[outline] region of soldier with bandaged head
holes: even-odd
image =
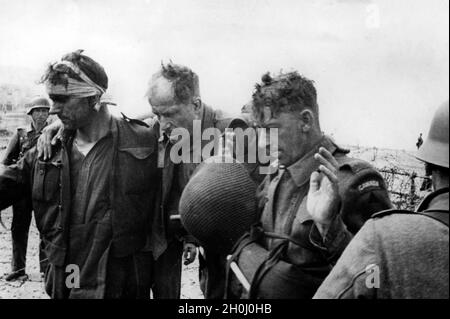
[[[27,194],[31,194],[37,227],[42,237],[49,264],[45,273],[45,289],[51,298],[148,298],[150,294],[151,255],[142,251],[151,228],[156,194],[159,186],[159,172],[157,168],[157,134],[143,122],[112,116],[103,97],[108,87],[108,78],[104,69],[99,63],[78,50],[62,57],[60,61],[50,64],[42,79],[50,98],[54,102],[49,113],[57,115],[60,121],[52,131],[62,128],[56,144],[51,146],[52,152],[43,157],[37,157],[37,148],[33,148],[13,166],[0,166],[0,210],[21,199]]]

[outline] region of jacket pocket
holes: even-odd
[[[135,147],[133,148],[125,148],[119,149],[119,155],[118,153],[120,169],[120,183],[123,184],[125,194],[138,194],[149,190],[152,180],[152,176],[156,168],[156,158],[155,149],[152,147]]]
[[[50,201],[56,197],[60,188],[60,163],[56,162],[48,162],[38,161],[35,169],[34,174],[32,190],[32,196],[33,200],[42,201]]]

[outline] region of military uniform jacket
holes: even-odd
[[[437,219],[422,214],[439,210],[441,214],[446,214],[448,223],[449,205],[449,188],[444,188],[429,194],[414,212],[410,212],[393,210],[382,212],[373,216],[356,235],[345,250],[336,265],[320,287],[314,297],[318,299],[449,299],[449,226]]]
[[[110,220],[112,233],[110,239],[116,257],[128,256],[140,251],[145,245],[153,217],[155,199],[157,190],[160,185],[157,163],[157,137],[151,129],[124,119],[112,118],[111,131],[113,150],[112,167],[109,171],[110,184],[108,196],[111,215]],[[37,227],[45,244],[45,250],[51,266],[64,267],[67,261],[69,248],[77,238],[71,238],[70,220],[72,195],[71,191],[69,154],[70,132],[67,133],[49,161],[42,161],[35,156],[36,148],[31,149],[17,164],[9,166],[0,166],[0,209],[7,207],[24,196],[27,192],[31,191]],[[89,224],[82,225],[89,239],[84,245],[84,251],[101,239],[102,234],[97,234],[94,227],[89,231]],[[94,274],[98,265],[84,265],[82,260],[79,264],[81,277]],[[98,223],[94,221],[92,224],[95,228]],[[79,254],[80,260],[85,258]]]
[[[151,235],[146,246],[146,250],[151,251],[156,259],[165,251],[170,241],[175,240],[184,240],[188,242],[197,242],[194,238],[186,232],[179,221],[170,220],[170,216],[178,213],[178,201],[185,186],[198,165],[197,163],[182,163],[177,166],[178,171],[175,175],[175,165],[170,158],[170,152],[172,145],[164,134],[159,137],[159,165],[162,169],[162,177],[160,191],[158,198],[157,212],[153,224]],[[204,111],[201,121],[202,131],[207,128],[217,128],[222,132],[233,122],[238,122],[242,125],[245,125],[245,121],[238,118],[224,118],[221,113],[204,104]],[[154,119],[150,124],[157,132],[159,129],[159,123]],[[174,183],[179,183],[177,190],[177,194],[172,193]],[[202,147],[209,142],[210,141],[202,141]]]
[[[367,219],[374,213],[391,207],[387,189],[382,177],[371,165],[366,162],[348,157],[347,151],[339,147],[329,138],[324,136],[317,146],[297,162],[271,176],[267,176],[263,183],[259,187],[257,196],[261,213],[261,221],[264,231],[278,234],[292,238],[298,244],[290,243],[284,260],[319,278],[324,278],[328,273],[352,237]],[[322,238],[306,208],[307,196],[309,189],[310,175],[318,168],[319,164],[313,156],[321,146],[331,152],[340,165],[338,173],[341,202],[340,212],[330,227],[325,239]],[[269,251],[280,243],[281,239],[266,238],[264,246]]]
[[[38,139],[41,134],[41,131],[36,131],[32,125],[26,129],[24,128],[18,128],[12,137],[9,143],[3,159],[2,164],[6,165],[10,165],[16,163],[19,159],[23,157],[25,153],[36,145]]]

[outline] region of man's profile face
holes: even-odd
[[[161,130],[169,136],[174,128],[183,128],[188,130],[192,135],[193,121],[198,118],[195,109],[195,105],[192,103],[180,103],[176,101],[174,87],[173,83],[162,76],[153,80],[149,93],[149,101],[152,107],[153,113],[158,116],[160,124]]]
[[[170,105],[157,105],[153,106],[153,113],[158,116],[160,124],[161,130],[170,137],[172,130],[176,128],[183,128],[188,130],[190,134],[192,134],[193,128],[193,122],[196,118],[194,110],[194,106],[191,104],[174,104]]]
[[[50,94],[49,98],[53,101],[53,105],[50,111],[50,114],[56,114],[64,125],[65,129],[74,130],[81,128],[90,123],[92,117],[96,112],[93,107],[89,105],[89,98],[76,98],[71,96],[65,95],[54,95]]]
[[[299,158],[303,135],[300,126],[300,121],[297,114],[293,112],[281,112],[275,116],[265,114],[264,122],[262,123],[262,127],[267,129],[274,128],[278,129],[278,158],[280,165],[289,166],[295,163]],[[264,143],[264,141],[260,141],[260,143]],[[266,142],[267,144],[268,138]]]
[[[49,116],[49,112],[48,108],[44,108],[46,107],[42,108],[36,108],[32,110],[31,115],[33,123],[36,126],[43,126],[47,120],[48,116]]]

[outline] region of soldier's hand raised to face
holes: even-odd
[[[58,139],[62,130],[63,126],[62,122],[60,120],[56,120],[56,121],[49,125],[45,127],[42,131],[42,133],[37,142],[38,158],[42,158],[44,160],[50,159],[52,155],[52,146],[56,145]]]
[[[324,238],[334,218],[338,213],[340,205],[340,199],[338,185],[338,179],[337,174],[339,167],[338,163],[329,151],[322,147],[321,147],[314,157],[320,163],[319,170],[312,173],[310,180],[310,187],[307,199],[307,210],[312,217],[318,229]]]

